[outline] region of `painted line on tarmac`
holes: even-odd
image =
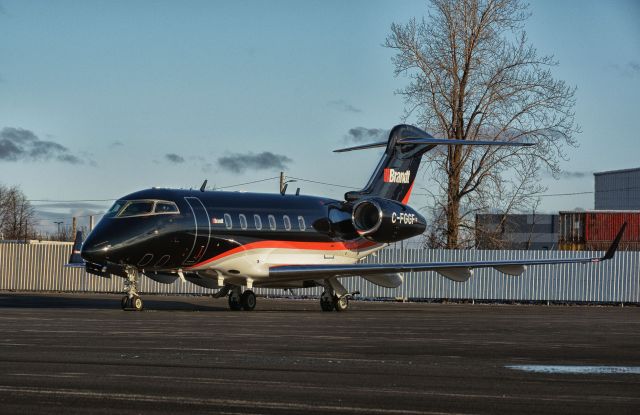
[[[511,369],[528,372],[554,374],[640,374],[640,366],[598,366],[576,365],[508,365],[504,367]]]
[[[423,411],[345,406],[319,405],[288,402],[274,402],[208,398],[195,398],[176,396],[168,396],[125,393],[94,392],[86,390],[72,389],[49,389],[26,387],[0,386],[0,392],[41,395],[58,396],[94,399],[107,399],[125,401],[156,403],[170,403],[180,405],[184,405],[238,407],[257,409],[255,408],[282,410],[328,411],[335,413],[395,414],[418,415],[463,415],[462,413]]]

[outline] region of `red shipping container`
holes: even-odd
[[[585,214],[585,242],[597,242],[612,241],[624,223],[628,223],[621,242],[640,242],[640,211],[592,211]]]

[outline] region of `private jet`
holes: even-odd
[[[347,291],[340,278],[360,277],[382,287],[397,288],[403,281],[403,273],[433,271],[455,281],[463,282],[472,277],[474,268],[493,268],[502,273],[519,277],[529,266],[572,263],[596,263],[613,257],[624,231],[624,225],[609,249],[602,257],[478,261],[468,262],[408,263],[369,264],[360,261],[390,244],[423,234],[426,228],[426,218],[408,205],[423,154],[441,145],[508,146],[528,146],[533,144],[513,141],[473,141],[436,138],[411,125],[398,125],[392,128],[387,141],[334,150],[338,152],[384,147],[385,151],[363,190],[347,192],[342,200],[281,192],[273,194],[207,191],[205,182],[199,190],[153,188],[135,192],[118,199],[83,242],[78,234],[69,263],[84,267],[88,273],[104,277],[118,276],[124,279],[124,295],[120,304],[124,310],[143,310],[143,302],[137,289],[141,275],[167,285],[182,280],[217,291],[213,297],[227,297],[230,310],[253,310],[256,305],[255,287],[292,289],[297,288],[324,287],[319,303],[323,311],[345,311],[355,293]]]

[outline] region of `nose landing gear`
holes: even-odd
[[[127,268],[126,270],[127,278],[124,283],[125,287],[124,290],[126,295],[122,297],[121,302],[121,306],[123,310],[130,311],[142,311],[144,305],[142,300],[138,293],[137,288],[139,274],[135,268]]]

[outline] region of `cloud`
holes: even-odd
[[[621,76],[626,77],[631,77],[640,76],[640,62],[634,61],[629,61],[622,64],[611,64],[607,65],[607,68],[611,69]]]
[[[328,106],[344,112],[359,113],[363,111],[347,102],[343,99],[338,99],[340,100],[333,100],[328,102],[327,104]]]
[[[380,141],[384,141],[388,138],[389,130],[375,128],[371,129],[363,127],[356,127],[350,129],[347,134],[344,138],[346,142],[359,143],[367,143]]]
[[[51,210],[41,210],[39,205],[35,210],[36,216],[38,223],[39,231],[43,232],[53,233],[57,231],[57,225],[53,222],[58,221],[63,222],[62,226],[70,228],[72,224],[72,217],[76,216],[78,229],[89,226],[89,215],[94,215],[94,226],[100,220],[106,209],[104,207],[98,210],[94,209],[87,209],[79,207],[71,207],[69,208],[56,210],[55,207]]]
[[[105,202],[104,204],[85,202],[33,202],[35,208],[39,210],[44,209],[52,209],[87,210],[99,210],[103,211],[108,208],[111,202]]]
[[[185,159],[181,156],[177,154],[173,153],[170,153],[165,155],[165,159],[172,163],[180,164],[185,162]]]
[[[257,170],[278,169],[282,170],[286,169],[286,165],[292,161],[289,157],[282,155],[274,154],[270,152],[264,152],[256,154],[250,152],[243,154],[235,154],[218,158],[217,162],[222,167],[236,173],[241,173],[248,169]]]
[[[0,161],[47,161],[52,160],[70,164],[83,164],[83,161],[78,157],[70,152],[69,149],[62,145],[53,141],[42,140],[30,130],[18,128],[6,127],[0,130]]]
[[[559,178],[562,179],[581,179],[586,177],[590,177],[593,173],[594,172],[586,171],[561,171],[559,174]]]

